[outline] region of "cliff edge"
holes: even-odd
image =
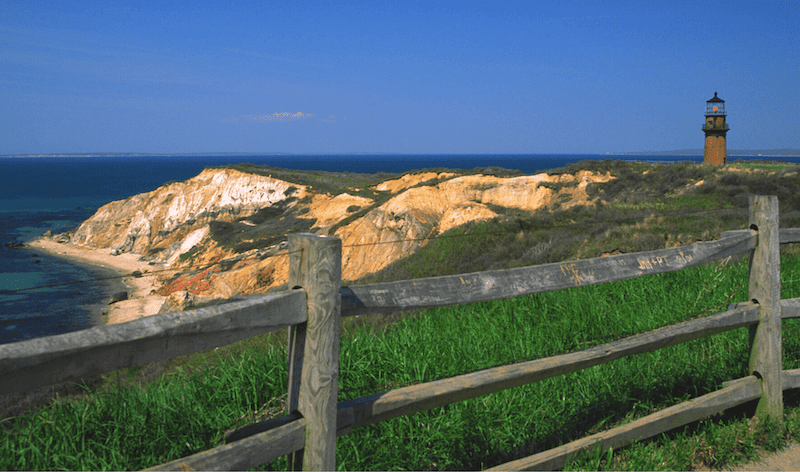
[[[426,239],[469,222],[496,218],[499,210],[510,208],[531,213],[557,202],[562,209],[575,205],[592,205],[595,201],[585,191],[592,182],[607,182],[613,178],[610,173],[582,171],[572,174],[519,176],[509,177],[479,174],[465,175],[456,171],[411,173],[362,188],[350,187],[339,193],[266,175],[229,168],[212,168],[185,182],[171,183],[152,191],[109,203],[69,234],[55,236],[56,240],[74,246],[95,250],[102,249],[112,255],[134,254],[149,266],[159,279],[152,294],[168,298],[162,310],[180,309],[202,301],[263,292],[286,283],[288,276],[288,258],[284,249],[287,235],[295,231],[340,237],[343,243],[342,274],[344,280],[352,280],[380,270],[394,261],[409,256],[427,243]]]

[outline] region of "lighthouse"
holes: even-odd
[[[726,122],[726,114],[723,100],[717,97],[717,92],[715,92],[714,97],[707,101],[707,105],[703,129],[705,133],[704,160],[704,164],[717,165],[727,164],[726,134],[729,128]]]

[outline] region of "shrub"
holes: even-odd
[[[270,219],[281,216],[283,214],[284,210],[281,205],[276,204],[261,209],[247,219],[255,225],[261,224],[268,219]]]
[[[663,238],[653,234],[646,233],[637,235],[633,238],[631,252],[638,252],[649,251],[664,248],[665,242]]]
[[[731,172],[732,173],[727,173],[720,178],[719,181],[721,184],[726,185],[736,186],[741,184],[741,180],[742,180],[738,174]]]
[[[548,188],[557,192],[564,188],[578,187],[579,181],[563,182],[550,182],[544,181],[538,183],[538,186],[545,187],[543,188]]]
[[[202,246],[196,245],[195,245],[188,251],[180,255],[178,259],[181,262],[185,261],[189,259],[202,250]]]
[[[718,190],[717,186],[715,184],[711,183],[706,183],[703,185],[699,186],[698,190],[700,194],[706,195],[717,192]]]
[[[749,205],[749,193],[747,192],[743,192],[736,194],[734,198],[735,201],[737,206],[741,208],[747,208]]]

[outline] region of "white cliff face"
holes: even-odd
[[[292,185],[287,182],[228,169],[224,170],[207,169],[196,177],[187,181],[183,188],[177,189],[167,208],[162,227],[164,231],[170,231],[189,220],[205,214],[229,213],[239,215],[247,211],[253,212],[286,198],[285,192]],[[167,202],[153,201],[156,205]]]
[[[108,247],[120,252],[144,253],[151,247],[169,239],[174,239],[174,233],[188,232],[215,220],[229,221],[234,218],[246,216],[287,198],[291,194],[290,187],[295,186],[294,195],[301,196],[305,191],[305,187],[259,175],[249,174],[231,169],[206,169],[198,176],[181,183],[169,184],[154,191],[137,195],[121,201],[112,202],[104,206],[77,229],[72,237],[74,243],[91,247]]]
[[[201,243],[204,238],[208,235],[210,227],[207,225],[190,233],[180,244],[178,248],[166,261],[168,265],[173,263],[180,258],[180,256],[188,252],[197,245]]]

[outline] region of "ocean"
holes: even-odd
[[[168,182],[186,180],[199,174],[204,168],[229,164],[250,163],[302,170],[373,173],[382,171],[393,173],[428,168],[468,169],[493,166],[515,169],[531,174],[588,159],[619,159],[657,161],[702,161],[702,156],[525,155],[333,155],[323,156],[301,155],[225,155],[161,156],[90,156],[0,158],[0,344],[85,329],[102,323],[101,313],[112,293],[124,289],[121,282],[78,282],[113,275],[108,271],[85,265],[78,265],[13,245],[35,238],[48,230],[57,233],[76,227],[104,204],[143,192],[151,191]],[[24,290],[29,288],[68,283],[59,286]]]

